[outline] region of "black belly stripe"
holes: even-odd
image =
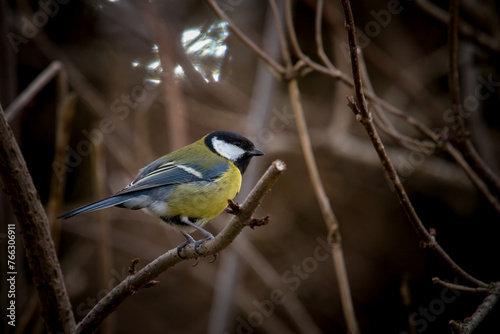
[[[177,216],[162,216],[160,217],[164,222],[186,227],[189,226],[189,225],[183,222],[180,215],[175,215]],[[195,224],[196,224],[199,218],[195,218],[189,217],[189,221]]]

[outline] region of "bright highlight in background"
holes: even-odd
[[[181,42],[187,57],[190,61],[193,67],[202,77],[208,83],[214,83],[220,81],[222,66],[226,55],[227,49],[226,41],[229,34],[228,26],[227,22],[220,20],[211,25],[207,28],[203,27],[198,27],[186,29],[182,34]],[[139,67],[147,69],[151,76],[148,81],[158,85],[161,81],[161,74],[163,70],[158,53],[158,45],[152,45],[153,60],[143,64],[137,60],[132,61],[132,67],[137,68]],[[176,65],[173,70],[175,76],[180,79],[184,79],[186,77],[184,68],[180,65]]]

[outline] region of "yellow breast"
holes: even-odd
[[[196,182],[178,185],[174,192],[175,196],[169,199],[167,204],[168,208],[168,214],[173,216],[180,215],[184,215],[193,218],[201,218],[207,222],[220,214],[227,206],[227,200],[232,199],[236,196],[240,189],[242,180],[241,174],[238,169],[231,162],[229,169],[223,176],[214,181],[208,182]]]

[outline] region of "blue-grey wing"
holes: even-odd
[[[211,181],[221,176],[229,167],[229,163],[225,162],[217,165],[207,170],[204,170],[198,165],[190,163],[181,163],[165,162],[156,166],[150,165],[145,168],[139,173],[138,177],[119,193],[126,193],[163,186],[200,181]]]

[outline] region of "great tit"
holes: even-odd
[[[235,197],[240,190],[243,174],[248,166],[252,157],[265,154],[256,148],[252,142],[243,136],[233,132],[223,131],[214,131],[195,142],[159,158],[140,170],[136,178],[122,190],[110,197],[91,203],[68,212],[57,218],[67,219],[83,213],[115,206],[134,210],[143,209],[160,218],[171,227],[180,232],[186,237],[187,241],[177,247],[177,252],[180,257],[182,248],[195,241],[188,233],[200,230],[206,237],[195,242],[195,251],[198,252],[198,247],[203,241],[213,238],[212,234],[202,228],[207,223],[221,213],[227,206],[227,200]]]

